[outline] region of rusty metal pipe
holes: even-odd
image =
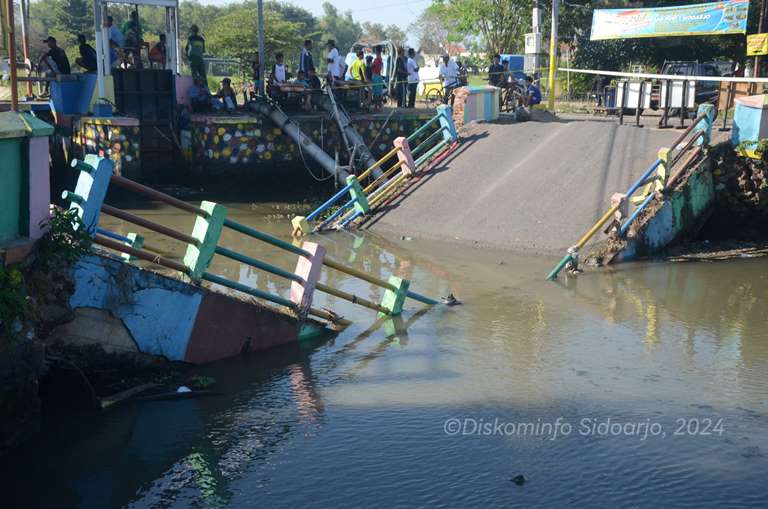
[[[101,209],[104,213],[129,222],[175,239],[184,243],[197,246],[199,243],[195,238],[167,227],[132,214],[111,206],[104,204]]]
[[[137,258],[181,272],[183,274],[187,274],[187,267],[179,262],[159,256],[153,255],[144,251],[132,248],[120,242],[98,235],[96,235],[93,240],[94,243],[122,253],[128,254]]]
[[[129,179],[116,175],[111,176],[111,182],[121,187],[140,193],[157,200],[181,209],[207,218],[210,214],[202,209],[166,194]]]

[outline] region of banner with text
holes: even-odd
[[[673,36],[740,34],[746,34],[749,0],[729,0],[727,1],[669,7],[630,9],[596,9],[593,13],[591,40],[597,40]]]

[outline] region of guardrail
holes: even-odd
[[[305,242],[300,247],[227,218],[227,210],[223,205],[204,200],[199,207],[180,200],[121,176],[114,175],[112,161],[90,154],[82,161],[71,162],[80,172],[75,192],[64,191],[63,198],[69,200],[93,238],[94,243],[120,253],[125,260],[139,259],[177,271],[197,284],[204,280],[286,307],[303,320],[309,314],[336,324],[349,324],[332,312],[312,307],[314,290],[320,291],[387,315],[399,315],[406,297],[433,306],[437,301],[409,290],[409,280],[391,276],[387,281],[341,264],[327,257],[325,247],[315,243]],[[167,204],[196,216],[192,234],[184,233],[103,203],[110,183]],[[209,267],[215,255],[223,256],[291,281],[290,299],[211,273]],[[247,236],[299,256],[295,270],[292,272],[219,245],[221,232],[226,227]],[[182,263],[171,259],[161,249],[145,244],[143,236],[133,233],[124,236],[98,226],[101,212],[176,240],[187,246]],[[323,284],[319,280],[323,265],[385,289],[380,304],[361,297]]]
[[[316,209],[306,216],[295,216],[292,221],[293,236],[307,235],[313,232],[334,228],[345,228],[357,219],[368,214],[394,195],[404,182],[429,168],[433,161],[455,147],[458,141],[458,135],[453,122],[451,107],[441,104],[436,115],[407,137],[400,137],[394,140],[394,147],[358,176],[350,175],[346,180],[346,185]],[[394,163],[377,178],[373,178],[374,171],[397,159]],[[327,215],[333,207],[337,208]]]
[[[670,189],[678,179],[701,152],[703,146],[709,143],[715,112],[714,106],[710,104],[699,105],[697,117],[675,141],[670,148],[659,149],[659,157],[648,168],[637,181],[630,186],[625,193],[616,193],[611,198],[611,206],[603,216],[571,247],[567,250],[566,254],[547,276],[547,280],[554,280],[566,266],[578,267],[578,252],[608,223],[613,219],[613,233],[620,238],[625,237],[631,226],[648,206],[652,202],[664,192]],[[670,170],[687,155],[684,162],[675,172],[670,174]],[[629,203],[636,206],[629,215]],[[684,141],[693,131],[694,135]],[[696,148],[688,152],[695,143]]]

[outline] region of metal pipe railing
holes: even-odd
[[[440,116],[439,114],[433,117],[419,128],[406,138],[409,143],[415,140],[418,136],[429,128],[435,121],[439,120]]]
[[[238,232],[292,253],[309,258],[313,255],[301,248],[275,237],[229,219],[225,219],[223,225]],[[202,209],[191,205],[160,192],[125,178],[112,176],[113,181],[117,184],[152,197],[181,209],[206,217],[211,215]],[[184,242],[196,245],[198,240],[139,217],[104,204],[101,209],[106,213],[118,217]],[[325,258],[323,264],[327,266],[390,290],[397,291],[396,287],[382,280]],[[437,301],[409,290],[406,296],[420,302],[430,305],[438,304]],[[121,214],[121,217],[115,214]]]
[[[415,155],[436,139],[437,137],[441,135],[446,128],[445,126],[440,126],[437,130],[421,142],[413,149],[411,151],[412,155]]]
[[[433,147],[427,152],[421,156],[415,161],[415,165],[417,168],[421,166],[425,162],[436,153],[441,150],[450,143],[450,140],[444,139]]]
[[[308,221],[314,220],[315,218],[330,207],[339,199],[348,193],[352,186],[352,184],[348,184],[340,190],[306,217]]]
[[[637,207],[635,209],[626,221],[621,226],[619,230],[619,236],[623,237],[627,232],[632,223],[633,223],[644,209],[656,196],[655,192],[650,192],[641,204]]]
[[[326,226],[332,222],[337,218],[346,212],[349,208],[353,206],[356,200],[353,198],[341,206],[330,216],[322,221],[314,230],[322,230]]]
[[[396,171],[402,167],[405,162],[404,160],[400,160],[394,165],[365,188],[363,190],[364,193],[367,194],[383,183]]]
[[[381,166],[385,162],[396,154],[399,149],[398,147],[394,147],[377,161],[370,167],[358,176],[358,180],[361,181],[368,177],[373,171]]]
[[[167,236],[187,244],[198,246],[199,244],[198,240],[190,236],[159,224],[153,222],[111,206],[104,204],[101,208],[102,212],[114,217],[121,219],[145,228]]]

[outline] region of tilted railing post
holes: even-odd
[[[417,170],[407,138],[403,137],[398,137],[393,141],[394,146],[398,149],[397,153],[398,159],[401,163],[401,172],[409,176],[413,175]]]
[[[296,312],[302,320],[306,317],[312,305],[313,297],[321,272],[325,258],[326,248],[316,243],[304,242],[301,247],[307,253],[299,255],[294,273],[303,281],[292,281],[290,291],[290,299],[296,306]]]
[[[203,201],[200,206],[201,210],[206,211],[207,215],[197,215],[191,236],[196,240],[197,244],[188,244],[183,261],[188,270],[188,276],[194,281],[200,281],[210,265],[216,250],[227,213],[227,209],[222,205],[213,202]]]
[[[703,134],[695,142],[696,145],[708,145],[711,138],[711,131],[714,124],[714,119],[716,112],[716,107],[712,104],[707,103],[699,105],[697,112],[697,116],[706,115],[694,128],[694,132],[697,133],[701,132]]]
[[[73,160],[71,165],[80,171],[74,192],[63,194],[64,199],[71,199],[70,209],[76,209],[79,216],[91,236],[95,235],[99,220],[100,213],[114,170],[114,164],[111,160],[92,154],[88,154],[83,161]]]
[[[458,135],[452,115],[453,114],[451,106],[446,105],[441,105],[437,107],[438,116],[440,116],[439,121],[440,125],[445,128],[444,131],[444,139],[450,142],[454,142],[458,140]]]

